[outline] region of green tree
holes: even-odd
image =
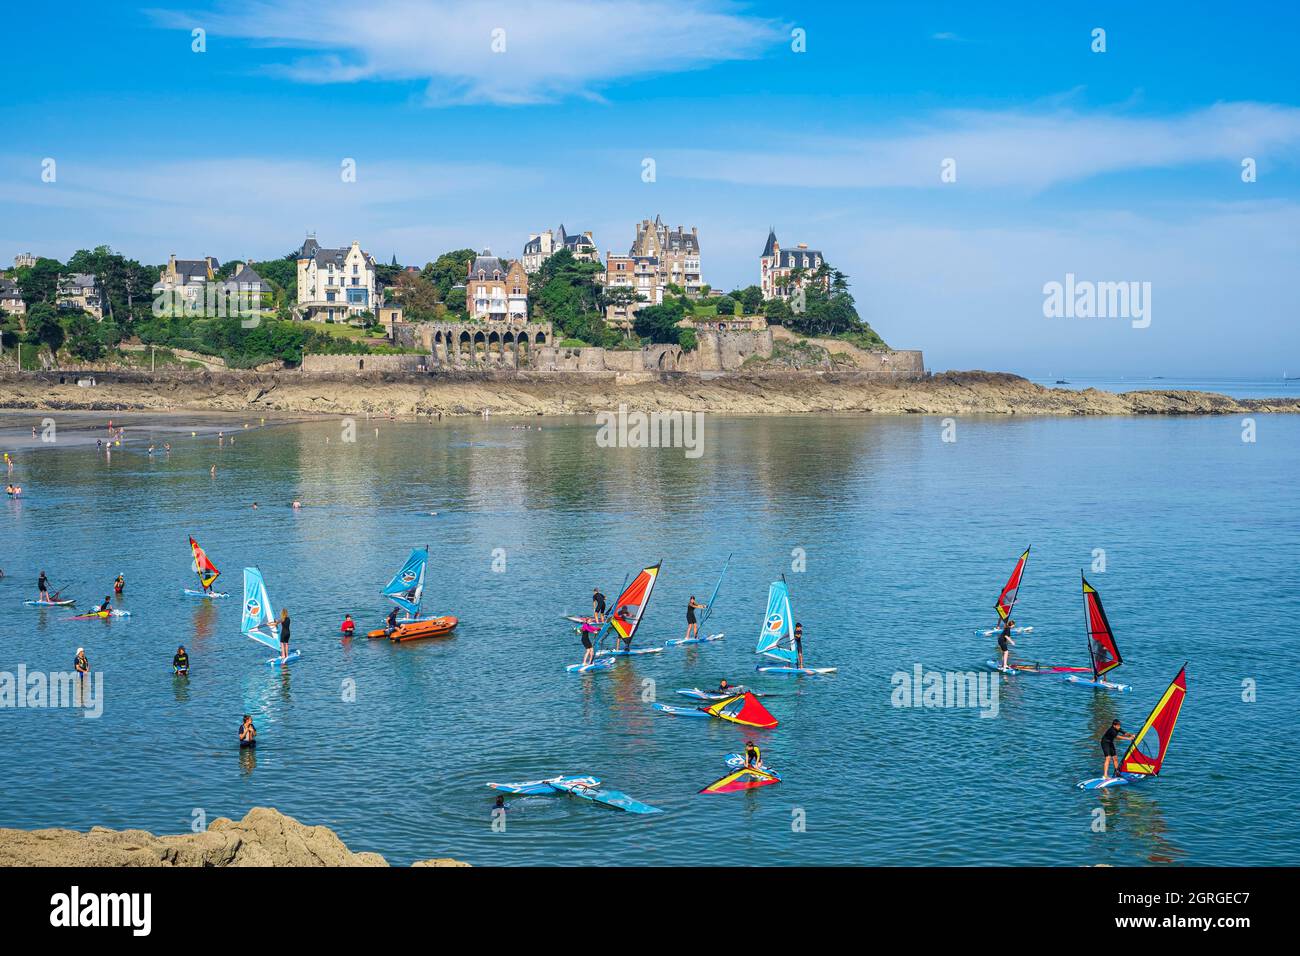
[[[438,291],[440,300],[445,302],[452,287],[466,281],[469,265],[477,255],[473,249],[459,249],[441,254],[434,262],[427,264],[421,272],[422,276],[434,284]]]
[[[28,310],[27,317],[28,341],[39,346],[43,344],[49,351],[52,358],[56,356],[58,349],[63,346],[66,336],[56,308],[51,303],[39,302]]]
[[[725,317],[734,316],[736,311],[737,301],[730,296],[724,295],[716,300],[717,313],[720,318]]]
[[[98,325],[88,314],[79,310],[64,319],[68,348],[75,358],[88,362],[96,361],[104,355],[105,350]]]
[[[680,331],[678,325],[684,315],[679,299],[659,305],[643,307],[635,313],[633,326],[636,334],[657,344],[678,343],[680,339]]]
[[[18,269],[16,275],[21,297],[29,310],[38,303],[54,303],[57,299],[58,278],[63,269],[62,264],[57,260],[42,257],[37,259],[35,265]]]

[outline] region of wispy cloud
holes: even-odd
[[[964,42],[964,38],[954,32],[937,32],[931,35],[931,39],[939,41],[952,42]]]
[[[346,83],[370,80],[424,81],[429,105],[546,103],[573,96],[595,98],[604,86],[623,79],[692,70],[721,62],[758,56],[785,37],[778,22],[748,15],[728,0],[520,0],[513,2],[382,0],[254,0],[250,2],[220,2],[203,12],[149,11],[159,25],[185,29],[204,27],[212,39],[231,37],[300,54],[269,63],[267,67],[301,83]]]
[[[939,188],[942,161],[955,160],[958,183],[976,187],[1036,190],[1116,172],[1179,168],[1212,162],[1238,164],[1246,156],[1289,162],[1300,142],[1300,108],[1252,103],[1220,104],[1176,117],[1115,116],[1058,110],[1045,112],[947,111],[900,132],[859,138],[809,137],[787,133],[788,146],[768,152],[701,149],[665,151],[660,162],[660,173],[746,185],[827,188]]]

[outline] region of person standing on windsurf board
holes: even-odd
[[[1010,647],[1016,643],[1011,639],[1010,635],[1015,624],[1009,615],[998,638],[998,647],[1002,654],[1001,663],[1001,670],[1005,671],[1009,669],[1009,661]]]
[[[1115,740],[1126,741],[1132,741],[1135,735],[1123,732],[1121,722],[1118,718],[1112,721],[1111,725],[1103,735],[1100,741],[1101,747],[1104,757],[1102,778],[1106,779],[1111,778],[1110,767],[1113,760],[1116,770],[1114,776],[1118,776],[1119,760],[1115,745]]]

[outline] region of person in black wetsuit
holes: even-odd
[[[397,620],[398,616],[398,610],[395,605],[390,611],[385,622],[385,636],[391,636],[397,630],[398,626]]]
[[[1112,761],[1116,764],[1116,775],[1118,775],[1119,765],[1119,758],[1116,752],[1115,741],[1132,741],[1135,735],[1126,733],[1122,731],[1120,719],[1115,719],[1103,735],[1100,741],[1104,757],[1102,778],[1111,778],[1110,768]]]
[[[172,661],[175,675],[188,677],[188,672],[190,664],[188,656],[185,648],[182,644],[177,650]]]
[[[753,769],[762,769],[763,767],[760,750],[753,740],[746,741],[746,748],[744,753],[745,767]]]
[[[283,661],[287,659],[289,655],[290,635],[290,629],[291,621],[287,608],[282,608],[279,621],[279,638],[281,653],[281,660]]]
[[[603,622],[606,611],[606,596],[597,588],[593,588],[593,616],[598,624]]]
[[[802,646],[803,634],[803,628],[801,623],[796,622],[793,638],[797,655],[797,661],[796,666],[801,669],[803,668],[803,650]]]
[[[1011,639],[1010,635],[1015,624],[1014,620],[1008,617],[998,638],[998,647],[1002,654],[1001,665],[1001,670],[1007,670],[1009,666],[1008,662],[1009,660],[1010,647],[1015,645],[1015,641]]]
[[[599,633],[600,627],[593,621],[585,621],[576,629],[581,638],[584,649],[582,665],[586,666],[593,663],[595,651],[591,636]]]
[[[38,580],[38,584],[39,600],[43,602],[50,602],[48,590],[48,579],[45,572],[42,570],[39,575]]]
[[[695,611],[705,609],[707,606],[696,602],[694,595],[690,595],[686,609],[686,619],[687,625],[685,639],[689,640],[698,637],[698,623],[695,616]]]
[[[106,595],[102,603],[96,610],[98,613],[105,614],[111,610],[112,605],[110,596]]]
[[[241,725],[239,729],[239,745],[241,749],[248,748],[252,748],[256,746],[256,729],[253,723],[250,715],[243,715]]]

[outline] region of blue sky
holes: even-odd
[[[930,368],[996,368],[1032,374],[1300,375],[1300,311],[1294,286],[1300,260],[1300,7],[1288,1],[1210,15],[1189,3],[731,3],[714,0],[549,0],[529,3],[301,0],[213,2],[189,5],[112,3],[16,4],[6,11],[4,143],[0,148],[0,262],[26,250],[59,257],[103,242],[144,262],[181,257],[262,258],[288,253],[310,229],[329,246],[358,240],[377,257],[421,264],[446,249],[473,245],[516,256],[528,234],[558,224],[593,232],[601,250],[627,251],[635,221],[651,215],[700,230],[705,279],[720,288],[757,282],[757,259],[770,224],[786,246],[805,241],[850,275],[860,310],[893,346],[925,348]],[[1151,326],[1138,329],[1125,319],[1045,319],[1042,286],[1070,274],[1093,281],[1151,282]],[[1241,182],[1242,158],[1257,160],[1257,182]],[[940,182],[940,163],[956,160],[957,182]],[[41,161],[56,160],[56,182],[41,182]],[[192,28],[206,30],[206,52],[192,52]],[[356,160],[356,182],[342,182],[340,163]],[[1106,30],[1106,52],[1090,51],[1096,27]],[[792,50],[792,30],[806,31],[806,53]],[[655,182],[642,182],[643,160],[655,160]],[[504,30],[504,52],[491,50],[496,29]]]

